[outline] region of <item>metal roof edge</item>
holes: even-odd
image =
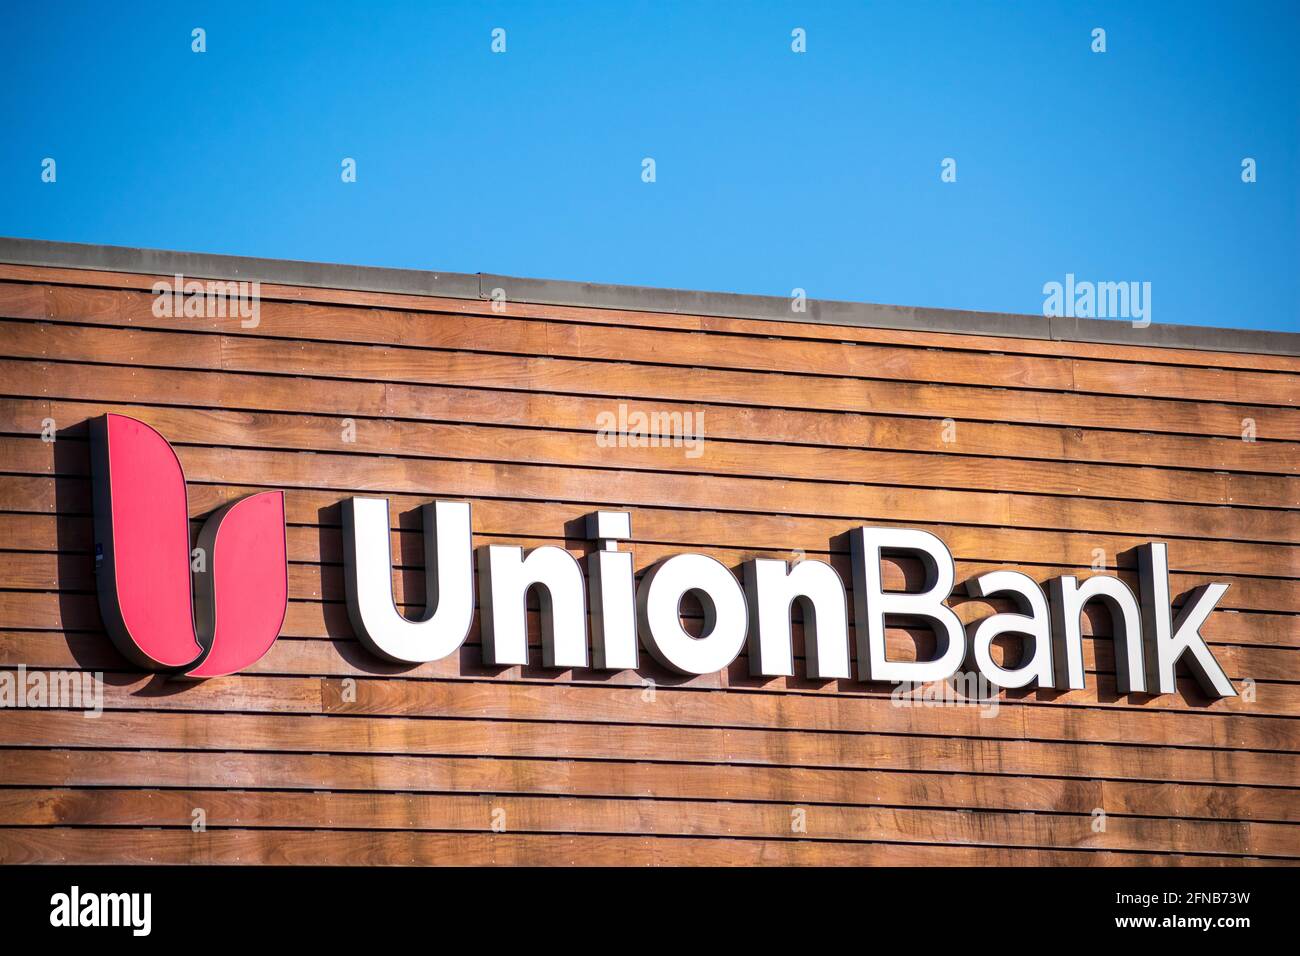
[[[1063,341],[1260,354],[1300,355],[1300,333],[1151,323],[1143,328],[1120,320],[1041,316],[807,299],[804,311],[796,311],[791,298],[515,277],[481,273],[471,274],[335,264],[0,237],[0,261],[8,264],[250,281],[309,287],[468,299],[489,299],[498,288],[508,301],[538,304],[807,323]]]

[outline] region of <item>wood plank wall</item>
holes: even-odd
[[[1300,859],[1300,358],[521,305],[496,313],[484,302],[263,285],[259,327],[225,319],[156,319],[148,290],[155,277],[0,265],[0,666],[104,671],[106,712],[95,720],[70,710],[0,710],[0,861],[354,863],[1236,864]],[[962,578],[996,566],[1016,566],[1039,580],[1104,567],[1132,579],[1131,547],[1167,540],[1175,594],[1211,580],[1232,585],[1204,632],[1243,697],[1211,703],[1186,679],[1175,696],[1116,696],[1107,621],[1089,617],[1084,692],[1004,692],[996,707],[895,707],[888,686],[833,680],[750,679],[743,656],[728,672],[683,680],[646,663],[640,674],[483,667],[476,629],[458,656],[407,670],[377,661],[354,640],[343,603],[339,501],[360,491],[392,497],[399,601],[423,602],[418,506],[437,496],[472,501],[475,543],[559,544],[585,554],[577,519],[600,506],[632,510],[637,569],[675,551],[704,551],[735,567],[747,556],[791,557],[796,549],[847,568],[846,531],[865,522],[928,528],[948,542]],[[188,476],[192,518],[256,489],[286,489],[291,602],[281,639],[248,673],[181,687],[126,666],[102,632],[94,592],[86,420],[112,410],[148,421],[174,443]],[[636,411],[704,411],[704,452],[598,445],[598,416],[623,402]],[[892,654],[927,653],[925,633],[892,630]],[[952,602],[969,623],[1001,605],[958,596]],[[894,587],[915,579],[919,569],[897,561],[885,569]],[[41,441],[44,419],[55,420],[57,441]],[[206,812],[206,832],[191,829],[195,807]]]

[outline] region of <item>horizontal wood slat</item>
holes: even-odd
[[[321,379],[239,373],[0,359],[0,395],[76,400],[289,413],[310,413],[363,420],[402,420],[566,429],[591,433],[600,431],[600,416],[613,410],[609,399],[508,390]],[[1240,434],[1225,438],[963,420],[949,428],[943,419],[880,415],[864,412],[850,414],[695,403],[691,408],[703,413],[707,438],[856,449],[880,449],[951,454],[1284,474],[1300,472],[1300,445],[1270,438],[1265,430],[1253,441],[1243,441]],[[632,402],[628,412],[654,410],[654,405]],[[26,422],[21,431],[38,431],[39,423]]]
[[[191,863],[293,865],[443,865],[588,866],[615,865],[736,866],[741,865],[950,866],[1117,866],[1235,866],[1278,862],[1241,856],[1125,853],[1120,852],[867,843],[847,843],[592,835],[577,836],[305,830],[211,830],[201,834],[183,830],[140,831],[88,828],[10,829],[0,843],[0,863],[46,862],[94,864],[108,862],[144,864]]]
[[[430,459],[405,459],[356,455],[177,446],[176,451],[190,482],[231,481],[290,489],[328,489],[354,493],[508,497],[555,501],[580,501],[601,507],[652,506],[672,499],[684,507],[726,511],[753,511],[816,517],[888,515],[892,520],[935,522],[956,517],[965,523],[1064,531],[1108,529],[1119,519],[1134,532],[1156,536],[1243,540],[1288,544],[1300,543],[1300,511],[1138,502],[1117,502],[1012,493],[949,491],[779,479],[622,471],[608,469]],[[7,461],[6,470],[15,473],[82,476],[88,473],[88,451],[84,443],[45,442],[37,438],[0,438],[0,460]]]
[[[728,740],[746,738],[748,731],[713,731],[713,748],[698,756],[699,731],[685,730],[686,749],[675,763],[640,760],[635,744],[622,761],[586,757],[581,743],[604,731],[579,725],[561,728],[563,745],[546,745],[545,725],[521,727],[521,735],[495,733],[493,740],[509,739],[512,756],[463,756],[484,736],[478,724],[458,721],[422,722],[405,733],[412,721],[364,721],[374,737],[334,732],[338,721],[304,718],[123,713],[105,713],[94,729],[80,715],[55,711],[39,723],[18,712],[11,723],[0,722],[0,741],[10,741],[29,728],[33,744],[74,747],[135,738],[171,750],[0,749],[0,768],[13,786],[76,787],[155,787],[522,794],[739,800],[803,805],[896,806],[1087,814],[1100,807],[1109,814],[1141,817],[1300,823],[1300,790],[1072,777],[1009,776],[994,772],[969,775],[854,768],[833,769],[752,762],[718,763],[729,758]],[[584,754],[583,760],[554,755],[537,759],[536,751]],[[399,740],[412,754],[383,753]],[[363,739],[373,752],[356,751]]]
[[[377,717],[472,717],[618,723],[673,723],[697,726],[744,726],[789,730],[871,732],[884,720],[875,715],[888,708],[927,711],[925,704],[892,697],[889,691],[842,693],[756,693],[748,689],[696,689],[657,685],[652,693],[639,683],[600,683],[585,676],[574,680],[512,680],[498,676],[469,675],[443,679],[375,678],[307,678],[246,674],[190,687],[151,676],[114,674],[101,685],[104,709],[237,711],[248,713],[373,715]],[[1240,715],[1244,719],[1295,716],[1295,694],[1288,685],[1260,684],[1257,701],[1216,702],[1212,707],[1197,699],[1192,687],[1179,687],[1180,694],[1154,698],[1140,705],[1140,713]],[[1134,708],[1134,704],[1115,694],[1113,680],[1098,675],[1092,687],[1055,696],[1012,711],[1022,719],[1033,719],[1037,708],[1061,711],[1063,722],[1096,709]],[[1260,765],[1260,773],[1279,786],[1294,783],[1300,767],[1291,757],[1274,754]],[[963,705],[956,721],[968,721],[986,707]],[[1294,749],[1294,735],[1284,727],[1279,738]],[[1256,755],[1235,754],[1253,766]]]
[[[846,533],[865,522],[894,527],[901,523],[874,515],[862,520],[830,519],[631,507],[635,542],[654,542],[688,549],[722,541],[757,551],[818,554],[847,554]],[[1101,556],[1109,567],[1135,568],[1131,551],[1152,539],[1109,532],[1078,534],[940,524],[909,524],[940,536],[958,558],[1004,564],[1054,564],[1088,569]],[[48,550],[55,539],[61,552],[91,551],[90,482],[80,478],[50,479],[0,475],[0,529],[7,549]],[[1170,547],[1169,558],[1172,571],[1293,578],[1300,563],[1300,547],[1247,542],[1180,539]],[[548,538],[572,531],[564,540],[577,547],[580,522],[592,509],[579,504],[466,497],[471,503],[474,532],[481,535]],[[291,560],[333,560],[341,551],[339,494],[298,489],[285,498]],[[424,560],[419,508],[430,500],[429,496],[389,496],[394,551],[400,564],[417,565]],[[190,484],[188,491],[193,522],[226,503],[262,489],[248,486]]]
[[[146,406],[0,399],[0,432],[38,434],[44,421],[71,423],[66,437],[75,440],[88,435],[87,420],[110,412],[144,420],[176,444],[199,443],[258,449],[323,450],[411,458],[486,459],[494,461],[729,475],[765,475],[822,481],[886,483],[919,488],[980,489],[1102,498],[1219,504],[1247,503],[1253,507],[1288,508],[1300,507],[1300,477],[1219,474],[1215,472],[1021,461],[1012,466],[1001,459],[728,442],[701,442],[698,447],[619,447],[603,441],[599,435],[512,428],[371,421],[347,429],[337,418],[154,408]]]
[[[1113,708],[1049,707],[1055,697],[1022,691],[989,697],[989,692],[961,695],[966,707],[909,706],[914,700],[899,693],[886,712],[875,712],[869,729],[883,731],[1058,740],[1161,744],[1167,740],[1179,726],[1182,745],[1300,752],[1300,730],[1292,720],[1245,713],[1227,714],[1215,710],[1188,727],[1179,716],[1157,708],[1143,708],[1141,721]],[[593,674],[581,670],[563,674],[542,667],[535,644],[530,665],[496,669],[483,666],[475,633],[464,647],[446,659],[416,666],[378,662],[356,642],[283,638],[262,660],[244,670],[248,674],[310,677],[370,677],[397,676],[430,680],[498,681],[552,686],[562,683],[611,688],[643,690],[646,677],[659,687],[700,691],[724,690],[754,693],[790,693],[824,698],[855,697],[868,702],[880,700],[888,688],[849,680],[817,681],[804,678],[802,660],[796,662],[797,676],[786,678],[751,677],[745,655],[720,674],[688,676],[669,673],[647,660],[640,670]],[[0,631],[0,666],[113,672],[116,683],[131,672],[114,649],[96,635]],[[910,660],[915,654],[898,631],[891,631],[891,656]],[[1090,682],[1111,675],[1088,669]],[[1026,731],[1026,712],[1032,716],[1032,734]],[[806,726],[817,730],[818,724],[812,719]],[[1084,656],[1093,661],[1090,644]],[[1229,670],[1235,680],[1245,679]]]
[[[826,806],[807,808],[715,801],[671,801],[487,795],[450,795],[379,793],[259,793],[181,790],[64,790],[0,789],[0,826],[102,826],[165,827],[190,826],[198,809],[207,828],[285,828],[347,830],[609,834],[809,840],[1101,849],[1195,853],[1214,845],[1252,856],[1293,858],[1300,854],[1295,825],[1154,820],[1114,817],[1098,832],[1093,816]]]
[[[387,346],[287,341],[259,337],[78,326],[40,322],[0,321],[7,357],[179,369],[214,370],[410,384],[453,385],[674,402],[680,407],[703,403],[884,414],[1218,436],[1241,438],[1248,419],[1259,434],[1291,442],[1300,440],[1300,412],[1291,407],[1196,402],[987,387],[677,367],[507,354],[417,350]]]
[[[658,328],[780,338],[836,339],[843,341],[1035,355],[1083,357],[1145,363],[1264,370],[1300,373],[1300,358],[1279,354],[1243,353],[979,335],[918,330],[877,328],[727,317],[551,305],[510,301],[470,300],[420,295],[295,286],[263,282],[260,287],[263,301],[336,304],[472,316],[518,316],[638,328]],[[94,289],[152,290],[158,281],[174,282],[171,276],[0,264],[0,280],[14,284],[6,293],[10,302],[22,303],[26,309],[43,308],[44,285],[64,285]],[[884,306],[897,316],[916,312],[908,307]]]
[[[1250,660],[1266,660],[1271,673],[1283,668],[1281,677],[1267,677],[1257,671],[1236,675],[1260,680],[1292,679],[1297,632],[1296,616],[1215,611],[1202,629],[1206,640],[1213,646],[1241,644],[1275,651],[1264,658],[1254,655]],[[71,592],[56,593],[44,592],[0,591],[0,628],[69,631],[97,630],[102,626],[94,594]],[[295,637],[352,639],[354,635],[343,604],[306,599],[290,601],[282,634]],[[968,628],[992,611],[1014,610],[1005,601],[957,599],[951,605]],[[1085,638],[1110,638],[1110,621],[1101,609],[1093,607],[1081,618],[1086,653],[1091,653],[1092,642]],[[930,653],[933,642],[920,639],[927,631],[892,629],[890,635],[909,635],[921,650],[912,650],[913,644],[905,640],[890,641],[890,655],[902,658],[918,653]],[[423,604],[403,607],[404,612],[414,615]],[[1102,655],[1112,655],[1110,648],[1103,648]]]
[[[216,318],[155,316],[155,296],[140,292],[45,286],[41,314],[31,315],[26,293],[5,310],[5,284],[0,284],[0,309],[45,320],[167,330],[179,327],[198,332],[503,353],[609,361],[651,361],[689,367],[787,373],[815,369],[818,375],[1128,395],[1140,388],[1145,395],[1206,401],[1295,406],[1298,401],[1295,376],[1235,369],[1140,365],[1084,359],[929,349],[862,343],[727,336],[724,347],[709,333],[574,324],[519,316],[478,315],[472,323],[456,322],[403,311],[262,301],[256,326],[240,315]]]
[[[273,647],[266,657],[245,669],[251,673],[356,676],[405,673],[409,676],[430,677],[494,672],[476,667],[473,658],[460,660],[458,670],[449,670],[451,663],[439,668],[437,662],[407,667],[378,660],[345,632],[335,636],[319,634],[297,635],[286,628],[282,635],[287,645]],[[127,662],[95,631],[0,631],[0,664],[53,668],[81,666],[95,669],[128,670]],[[1300,654],[1290,649],[1212,644],[1213,652],[1227,675],[1235,680],[1300,683]],[[743,651],[731,668],[730,686],[752,686],[774,691],[789,687],[811,692],[849,693],[855,689],[852,681],[776,680],[747,679],[748,655]],[[923,659],[934,652],[934,637],[920,628],[889,627],[886,641],[891,659],[908,660]],[[1115,652],[1108,634],[1092,635],[1085,633],[1082,658],[1086,674],[1114,675]],[[643,672],[658,682],[674,686],[712,686],[710,675],[674,675],[647,658],[643,663]],[[1012,667],[1020,652],[1020,641],[1013,636],[997,638],[990,651],[995,662]],[[801,623],[793,623],[796,676],[804,674],[804,637]],[[537,612],[529,611],[528,624],[534,635],[530,640],[531,655],[539,655]],[[467,638],[465,655],[480,653],[479,630],[475,623]],[[622,678],[602,675],[600,681],[639,680],[631,673]],[[850,644],[850,655],[856,660],[855,648]]]

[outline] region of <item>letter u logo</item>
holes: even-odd
[[[208,518],[201,532],[192,588],[187,488],[181,464],[168,442],[148,424],[111,413],[91,422],[94,513],[99,603],[104,624],[115,645],[129,660],[147,669],[175,671],[196,679],[231,674],[257,661],[273,644],[282,626],[287,605],[287,571],[283,492],[261,492],[224,506]]]

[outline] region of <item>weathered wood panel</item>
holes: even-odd
[[[0,862],[601,863],[1071,865],[1293,863],[1300,854],[1300,358],[514,304],[265,285],[257,327],[233,319],[155,317],[148,276],[0,265],[0,671],[102,673],[103,712],[0,708]],[[648,661],[635,673],[483,666],[477,624],[459,653],[407,668],[378,661],[356,640],[344,609],[339,501],[357,492],[390,496],[395,595],[409,614],[425,601],[418,506],[438,496],[472,501],[475,543],[555,544],[585,555],[578,521],[599,506],[632,510],[636,571],[685,549],[712,555],[734,569],[748,557],[820,557],[849,578],[846,532],[864,522],[923,528],[943,537],[958,561],[958,579],[1013,565],[1036,579],[1107,572],[1135,581],[1132,549],[1153,539],[1168,540],[1174,598],[1210,580],[1231,585],[1203,631],[1229,676],[1250,693],[1211,703],[1189,678],[1164,697],[1116,694],[1109,620],[1094,609],[1084,615],[1085,691],[1012,691],[966,706],[904,706],[889,685],[805,678],[802,627],[795,623],[796,677],[752,678],[745,653],[723,672],[686,678]],[[109,411],[149,421],[174,443],[187,474],[192,519],[255,490],[286,489],[291,604],[280,641],[246,673],[192,685],[138,673],[103,634],[95,596],[86,422]],[[601,442],[603,417],[627,408],[704,414],[700,451]],[[932,650],[928,632],[896,626],[889,631],[890,654],[909,660]],[[1007,604],[963,595],[950,601],[967,626]],[[886,587],[915,584],[918,564],[886,559]],[[190,831],[195,808],[205,812],[207,833]],[[994,657],[1009,660],[1018,642],[1003,639]]]

